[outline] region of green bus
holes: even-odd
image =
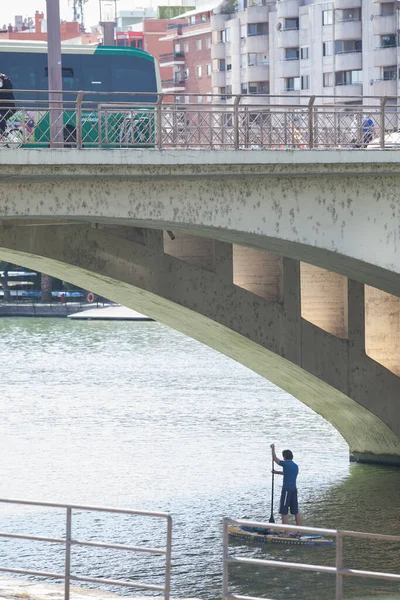
[[[107,47],[99,45],[66,45],[62,44],[63,122],[64,146],[75,146],[77,141],[77,117],[82,123],[80,134],[83,147],[144,146],[154,146],[154,107],[160,87],[158,62],[146,51],[130,47]],[[50,125],[48,83],[47,44],[42,42],[0,41],[0,71],[6,73],[13,83],[16,109],[8,124],[8,136],[18,145],[36,147],[50,145]],[[82,106],[77,113],[77,102],[79,96]]]

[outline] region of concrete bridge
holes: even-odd
[[[71,282],[144,313],[220,351],[274,382],[325,417],[345,437],[355,460],[400,464],[400,173],[396,151],[250,151],[60,150],[1,150],[0,181],[0,257]]]

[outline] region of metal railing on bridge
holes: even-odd
[[[278,568],[322,573],[335,575],[335,600],[343,600],[343,580],[347,577],[366,578],[397,582],[400,583],[400,574],[353,569],[343,567],[343,543],[345,538],[354,538],[399,543],[400,536],[378,534],[307,527],[293,526],[259,522],[247,520],[237,520],[224,517],[223,524],[223,600],[266,600],[268,599],[229,593],[229,564],[239,564],[254,565],[258,567],[280,567]],[[327,566],[304,563],[285,562],[281,560],[265,559],[256,559],[240,556],[233,556],[229,554],[229,525],[235,525],[260,528],[277,531],[301,532],[307,534],[316,534],[336,538],[336,553],[335,566]]]
[[[155,100],[148,103],[149,94],[134,93],[72,92],[58,93],[62,100],[49,102],[49,93],[41,91],[15,91],[16,103],[5,116],[7,127],[0,141],[1,147],[72,147],[81,149],[102,148],[208,149],[219,150],[296,149],[365,149],[400,148],[400,98],[358,97],[335,98],[327,96],[303,97],[286,95],[276,96],[259,94],[215,96],[184,95],[191,102],[182,104],[182,96],[169,93],[149,95]],[[0,119],[8,108],[0,93]]]
[[[64,580],[64,600],[69,600],[71,581],[75,581],[96,584],[126,587],[161,592],[165,600],[169,600],[170,594],[172,535],[172,517],[167,513],[82,505],[73,505],[21,500],[0,499],[0,503],[7,504],[64,509],[66,513],[66,523],[65,538],[53,538],[34,535],[0,532],[0,538],[23,540],[29,540],[41,542],[61,544],[65,545],[65,566],[64,573],[59,573],[4,567],[0,565],[0,572],[26,575]],[[117,580],[105,578],[82,576],[71,573],[71,554],[73,547],[79,546],[128,551],[165,556],[165,582],[163,586],[143,583],[136,581]],[[142,545],[136,546],[73,539],[72,532],[72,523],[73,511],[99,512],[116,514],[133,515],[158,518],[166,521],[166,547],[156,548]]]

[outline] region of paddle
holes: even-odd
[[[269,523],[275,523],[273,512],[274,494],[274,461],[272,457],[272,484],[271,503],[271,513],[269,521]]]

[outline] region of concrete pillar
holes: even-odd
[[[275,254],[254,249],[238,245],[233,245],[232,255],[233,257],[233,283],[267,300],[282,302],[282,257]]]
[[[347,338],[348,334],[348,302],[347,297],[348,291],[347,278],[343,276],[306,263],[301,263],[301,314],[304,319],[312,323],[318,327],[340,338]]]
[[[181,233],[177,232],[173,232],[172,236],[168,232],[164,231],[164,251],[165,253],[180,259],[186,262],[210,271],[214,271],[214,240],[210,238],[205,238]]]
[[[366,354],[397,375],[400,375],[400,298],[369,286],[365,286],[365,344]]]
[[[355,398],[364,398],[367,391],[364,383],[369,380],[365,373],[365,320],[364,297],[364,284],[349,278],[348,283],[348,337],[349,341],[348,350],[348,358],[349,362],[348,371],[348,396]]]
[[[300,281],[300,261],[295,260],[284,257],[282,265],[283,265],[282,289],[283,293],[283,305],[286,318],[285,323],[281,330],[280,343],[280,355],[298,365],[301,366],[301,304]]]

